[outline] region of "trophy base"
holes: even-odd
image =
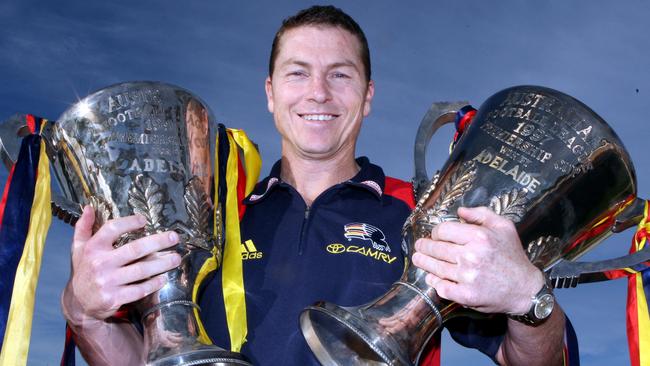
[[[203,346],[202,348],[175,355],[161,359],[155,361],[147,364],[147,366],[197,366],[201,365],[218,366],[252,366],[252,364],[242,355],[233,352],[227,351],[215,346]]]
[[[318,361],[325,365],[380,365],[393,366],[412,365],[407,355],[403,353],[390,334],[374,327],[366,320],[358,308],[346,308],[325,302],[319,302],[307,308],[301,314],[300,319],[301,329],[307,342]]]

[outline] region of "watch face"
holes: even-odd
[[[554,299],[553,295],[549,294],[543,294],[539,299],[534,309],[535,317],[539,319],[544,319],[548,317],[551,313],[553,309],[554,305]]]

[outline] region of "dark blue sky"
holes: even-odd
[[[636,164],[640,196],[650,197],[650,165],[644,162],[650,130],[645,107],[650,106],[650,41],[650,5],[642,0],[614,1],[413,1],[399,4],[393,1],[333,2],[354,16],[366,32],[370,43],[376,92],[372,112],[365,122],[357,155],[367,155],[393,176],[409,180],[412,174],[412,148],[416,127],[432,101],[468,100],[476,106],[499,89],[518,84],[538,84],[558,89],[583,101],[608,121],[621,137]],[[262,149],[265,173],[279,155],[279,138],[268,113],[263,88],[272,36],[283,18],[312,3],[296,1],[253,2],[225,1],[28,1],[6,0],[0,6],[0,120],[20,111],[55,119],[78,98],[113,83],[132,80],[158,80],[180,85],[196,93],[210,105],[219,122],[246,130]],[[620,365],[628,363],[624,318],[625,281],[557,291],[561,304],[572,319],[580,339],[583,365]],[[63,323],[59,309],[59,294],[68,276],[71,229],[55,222],[48,239],[39,288],[29,365],[56,364],[63,340]],[[491,364],[489,360],[451,344],[446,337],[443,352],[443,364]],[[608,257],[626,253],[632,233],[627,232],[607,241],[587,257]],[[431,171],[443,164],[451,131],[443,131],[434,139],[428,161]],[[0,177],[4,183],[6,171],[2,170]]]

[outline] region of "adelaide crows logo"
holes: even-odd
[[[391,252],[390,248],[387,243],[384,233],[378,228],[369,224],[363,223],[351,223],[344,226],[345,231],[344,235],[348,241],[352,240],[354,238],[369,241],[371,242],[374,249],[386,252]]]

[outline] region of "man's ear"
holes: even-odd
[[[267,76],[265,80],[265,90],[267,98],[267,108],[271,114],[272,113],[274,112],[273,94],[271,77]]]
[[[372,99],[374,95],[374,84],[373,80],[369,80],[365,98],[365,100],[363,114],[364,118],[368,116],[371,110],[371,105]]]

